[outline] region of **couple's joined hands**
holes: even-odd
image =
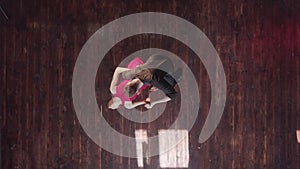
[[[145,104],[144,107],[148,109],[150,109],[155,105],[151,104],[150,99],[151,98],[148,98],[145,100]],[[149,91],[150,92],[154,92],[158,90],[158,88],[157,88],[153,86],[152,86]]]
[[[151,98],[147,98],[145,101],[145,106],[144,107],[148,109],[151,109],[154,105],[151,104],[150,99]]]

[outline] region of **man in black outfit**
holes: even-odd
[[[122,72],[123,79],[137,79],[127,84],[125,88],[125,94],[130,97],[135,94],[137,86],[141,85],[141,83],[151,85],[156,88],[164,92],[166,96],[159,100],[154,101],[144,106],[149,109],[153,107],[155,104],[167,102],[176,98],[177,94],[176,90],[174,88],[178,81],[181,76],[181,68],[174,72],[174,65],[171,59],[165,56],[161,55],[151,55],[145,63],[139,66],[134,69]]]

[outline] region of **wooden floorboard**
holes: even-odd
[[[296,130],[300,130],[300,16],[300,2],[296,0],[236,1],[232,0],[224,1],[213,0],[185,1],[178,0],[162,1],[151,1],[89,0],[85,1],[73,0],[58,1],[17,0],[9,1],[0,1],[1,7],[6,14],[0,13],[0,19],[1,105],[1,168],[6,169],[18,168],[31,169],[50,169],[54,168],[79,169],[131,169],[138,168],[136,159],[117,156],[101,148],[91,140],[83,130],[76,116],[72,100],[72,76],[75,63],[81,49],[90,36],[101,27],[113,20],[126,15],[139,12],[162,12],[176,15],[185,19],[194,24],[204,32],[217,50],[225,70],[227,86],[227,97],[224,113],[218,128],[207,142],[201,144],[197,142],[210,106],[211,90],[207,72],[199,59],[186,45],[172,38],[151,34],[138,35],[125,39],[114,46],[105,57],[99,68],[97,75],[96,92],[99,105],[106,105],[110,95],[108,88],[114,69],[125,57],[138,50],[151,47],[165,49],[178,55],[193,71],[200,90],[201,109],[194,125],[189,134],[189,150],[190,156],[189,169],[220,168],[224,169],[283,168],[300,169],[300,145],[297,141]],[[136,128],[147,130],[148,137],[157,135],[159,129],[167,129],[176,120],[180,106],[177,101],[168,103],[166,112],[156,121],[146,124],[137,124],[126,119],[115,111],[111,111],[104,107],[104,116],[110,125],[118,131],[133,137]],[[145,168],[154,169],[159,168],[159,156],[150,158]],[[110,139],[124,146],[121,140]],[[96,125],[93,120],[89,125]]]

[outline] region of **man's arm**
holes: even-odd
[[[159,89],[164,92],[165,95],[169,98],[173,100],[175,100],[176,96],[177,98],[177,93],[173,86],[170,84],[164,79],[154,79],[153,84],[153,86],[157,87]]]
[[[119,76],[119,74],[125,71],[130,70],[128,68],[118,67],[114,70],[116,71],[114,72],[112,80],[110,86],[110,90],[112,94],[115,94],[116,92],[116,86]]]
[[[165,96],[165,97],[159,100],[151,102],[150,104],[146,104],[145,106],[147,109],[151,109],[154,105],[161,103],[163,103],[167,102],[171,100],[172,99],[167,96]]]
[[[124,103],[124,107],[128,109],[131,109],[141,105],[146,104],[146,101],[141,101],[133,103],[131,101],[127,101]]]
[[[165,79],[159,79],[158,76],[157,77],[153,79],[153,86],[154,86],[161,90],[166,96],[159,100],[157,100],[150,103],[152,104],[147,104],[144,106],[148,109],[152,108],[155,105],[160,103],[164,103],[169,101],[171,100],[175,100],[176,96],[177,98],[177,93],[173,86],[168,83]]]

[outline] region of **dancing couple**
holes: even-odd
[[[180,68],[175,71],[174,69],[175,65],[170,58],[159,54],[155,54],[150,56],[145,63],[138,57],[134,58],[126,67],[117,67],[114,72],[110,87],[110,90],[113,96],[111,100],[109,101],[108,106],[111,109],[118,109],[121,105],[128,109],[131,109],[138,106],[143,105],[148,109],[151,109],[154,105],[167,102],[176,98],[177,94],[175,86],[180,79],[182,73],[182,69]],[[149,91],[161,90],[165,95],[164,97],[153,101],[148,98],[144,100],[135,102],[135,100],[140,93],[148,87],[151,89]],[[118,84],[119,79],[123,80]]]

